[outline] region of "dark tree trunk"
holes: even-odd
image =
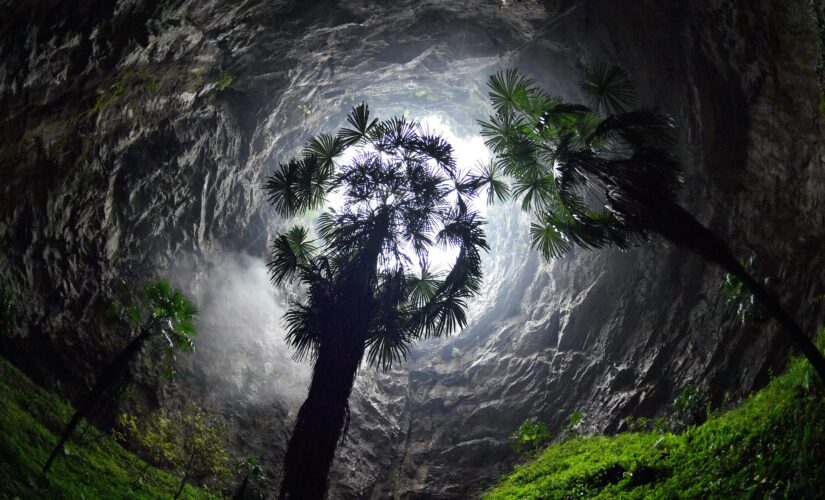
[[[43,475],[47,474],[55,459],[63,449],[66,443],[82,420],[84,418],[89,416],[94,407],[98,405],[109,391],[116,388],[128,369],[131,363],[140,351],[143,345],[152,333],[148,328],[141,331],[139,335],[132,340],[127,345],[116,357],[96,378],[94,387],[84,402],[80,404],[63,431],[57,444],[49,456],[42,469]]]
[[[750,291],[758,301],[777,322],[810,362],[822,381],[825,382],[825,358],[809,337],[783,307],[777,295],[752,276],[734,256],[727,244],[715,233],[701,224],[689,213],[674,202],[653,201],[653,208],[649,208],[650,212],[657,214],[657,232],[678,246],[686,248],[718,266],[741,281]]]
[[[384,212],[375,216],[369,242],[359,254],[354,255],[334,286],[336,300],[324,314],[322,337],[313,368],[313,375],[307,398],[299,410],[294,429],[287,446],[279,500],[322,500],[326,493],[328,476],[337,447],[349,417],[348,400],[365,350],[368,330],[373,312],[371,308],[373,289],[376,281],[378,258],[389,227],[388,214]]]
[[[246,494],[246,490],[249,482],[249,474],[246,474],[243,479],[242,482],[236,491],[233,497],[236,500],[243,500]]]
[[[348,417],[348,399],[365,349],[362,337],[352,338],[341,331],[320,347],[307,399],[300,408],[292,435],[289,441],[285,458],[284,475],[279,498],[295,500],[320,500],[325,497],[328,475],[338,443]]]
[[[182,493],[189,477],[190,472],[195,458],[195,454],[193,453],[188,461],[184,474],[174,495],[173,500],[177,500]]]

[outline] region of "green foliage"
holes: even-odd
[[[162,338],[162,348],[164,355],[163,375],[170,380],[174,375],[173,367],[178,352],[189,352],[193,351],[196,332],[194,319],[198,312],[197,308],[180,290],[173,288],[169,280],[161,279],[144,286],[136,300],[112,298],[108,300],[102,313],[105,317],[114,318],[124,317],[133,328],[139,331],[150,330],[152,338]]]
[[[742,281],[730,274],[725,274],[721,287],[725,300],[726,309],[731,313],[735,315],[742,324],[747,324],[757,319],[761,316],[761,312],[753,294],[747,288]]]
[[[705,417],[709,416],[707,409],[709,404],[708,400],[701,391],[691,385],[685,385],[672,402],[670,406],[671,411],[669,417],[669,429],[673,431],[678,431],[699,423]]]
[[[634,85],[628,75],[618,66],[596,65],[586,72],[581,86],[591,100],[591,107],[566,102],[560,97],[548,95],[530,79],[513,70],[493,74],[488,82],[490,100],[496,113],[486,122],[480,122],[485,143],[496,156],[493,164],[497,168],[485,174],[478,182],[489,187],[488,200],[511,197],[521,200],[522,209],[533,211],[534,217],[530,230],[532,245],[548,259],[565,255],[575,248],[592,249],[610,246],[626,248],[647,240],[650,234],[658,233],[661,226],[650,204],[671,203],[680,182],[679,166],[670,152],[674,144],[671,121],[667,117],[650,110],[627,111],[635,99]],[[487,177],[499,171],[511,179],[510,192],[502,181],[497,184]]]
[[[737,409],[711,416],[703,425],[691,427],[682,434],[663,433],[661,428],[648,432],[632,432],[611,436],[593,436],[578,438],[548,447],[534,461],[519,467],[483,496],[487,499],[538,499],[584,497],[591,498],[812,498],[820,496],[825,484],[825,390],[813,381],[815,374],[807,360],[793,359],[784,375],[773,378],[769,385],[743,402]],[[679,404],[688,407],[696,400],[697,391],[684,391]],[[820,329],[820,336],[825,339],[825,333]]]
[[[574,410],[569,417],[569,427],[572,429],[577,428],[582,422],[583,418],[583,414],[578,410]]]
[[[249,455],[240,461],[237,468],[237,473],[240,477],[240,484],[235,494],[234,498],[241,499],[264,499],[263,489],[266,476],[258,462],[257,457],[253,455]]]
[[[112,108],[113,105],[119,102],[128,95],[141,89],[153,93],[157,92],[160,87],[160,82],[152,77],[149,72],[142,70],[129,70],[120,74],[106,87],[97,95],[94,105],[87,111],[83,115],[84,118],[93,117]]]
[[[511,435],[511,439],[514,450],[519,454],[535,450],[548,442],[551,437],[548,427],[544,422],[538,422],[533,419],[527,419],[519,426],[518,430]]]
[[[223,74],[217,86],[217,91],[222,92],[226,90],[231,86],[235,79],[233,75],[229,73],[223,73]]]
[[[205,488],[218,490],[223,487],[230,476],[229,457],[226,447],[226,423],[193,404],[189,404],[181,410],[173,412],[154,411],[142,419],[128,414],[122,414],[117,421],[121,434],[127,441],[136,442],[147,454],[153,464],[175,472],[180,477],[182,482],[191,482]]]
[[[650,419],[645,417],[634,417],[630,416],[625,418],[624,421],[627,427],[628,431],[633,432],[640,432],[648,429],[650,425]]]
[[[582,91],[589,97],[592,107],[605,114],[615,114],[627,111],[634,103],[636,98],[635,85],[628,75],[618,66],[602,63],[589,67],[581,84]]]
[[[64,458],[56,462],[47,480],[41,476],[41,466],[57,440],[56,436],[74,410],[55,395],[37,386],[4,359],[0,358],[0,430],[0,498],[53,498],[57,499],[108,498],[154,499],[168,497],[168,492],[177,486],[179,480],[168,473],[153,467],[146,467],[146,486],[133,491],[134,469],[146,466],[142,460],[125,450],[113,440],[90,427],[85,433],[68,444]],[[185,487],[186,498],[214,498],[211,494],[191,487]]]

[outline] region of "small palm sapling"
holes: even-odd
[[[165,371],[168,377],[173,373],[170,365],[177,351],[192,351],[195,332],[194,319],[198,309],[178,290],[173,288],[168,280],[161,280],[145,286],[138,301],[125,306],[113,302],[115,313],[125,314],[130,324],[130,339],[126,345],[96,377],[94,386],[85,400],[80,404],[62,432],[58,442],[50,454],[42,469],[43,475],[48,472],[55,459],[62,451],[66,443],[83,419],[89,417],[99,405],[116,397],[128,383],[131,368],[144,346],[156,340],[162,342],[167,364]]]

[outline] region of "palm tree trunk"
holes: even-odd
[[[349,336],[341,332],[320,347],[315,365],[307,399],[300,408],[292,435],[289,441],[285,458],[284,475],[279,498],[297,500],[321,500],[325,497],[328,476],[337,446],[348,416],[348,400],[365,348],[363,340]]]
[[[77,409],[64,429],[59,440],[43,466],[42,473],[47,474],[52,464],[82,420],[90,414],[92,409],[100,402],[108,391],[117,385],[119,381],[150,335],[152,331],[147,328],[134,338],[96,378],[95,385],[87,398]]]
[[[338,299],[325,314],[324,330],[313,369],[313,375],[307,398],[299,410],[292,436],[288,443],[284,465],[283,479],[279,496],[279,500],[322,500],[326,493],[328,476],[336,449],[349,417],[348,400],[366,347],[367,333],[372,316],[371,303],[377,272],[378,258],[390,227],[387,211],[382,211],[375,218],[369,241],[358,254],[352,255],[350,263],[334,286]]]
[[[654,202],[655,209],[650,208],[651,213],[659,214],[656,226],[657,232],[678,246],[686,248],[718,266],[741,281],[774,319],[780,324],[783,330],[803,353],[818,374],[821,380],[825,383],[825,357],[797,323],[783,307],[777,295],[756,279],[744,268],[734,256],[727,244],[720,237],[697,221],[692,215],[675,203],[658,201]]]

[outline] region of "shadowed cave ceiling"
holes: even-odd
[[[676,119],[685,171],[684,206],[729,240],[742,258],[758,256],[753,265],[783,292],[783,297],[808,328],[824,318],[810,299],[824,292],[825,192],[820,89],[813,62],[817,57],[817,32],[806,2],[696,1],[407,1],[159,1],[0,1],[0,192],[1,282],[26,298],[25,322],[0,342],[4,354],[45,384],[76,397],[90,381],[89,369],[114,350],[121,339],[96,320],[93,305],[123,281],[132,284],[163,274],[188,291],[202,309],[196,353],[180,358],[176,382],[162,385],[148,363],[140,367],[134,404],[174,406],[193,399],[230,421],[233,450],[259,455],[275,485],[294,416],[306,390],[310,367],[291,360],[279,319],[290,297],[269,285],[265,267],[267,239],[282,223],[263,200],[262,181],[316,132],[336,130],[351,106],[365,100],[378,116],[435,117],[464,141],[478,134],[477,120],[487,116],[485,80],[495,70],[517,66],[548,90],[578,100],[577,80],[587,64],[608,60],[625,66],[637,82],[642,104],[660,108]],[[516,460],[507,438],[524,418],[536,417],[560,429],[573,411],[579,410],[589,431],[617,431],[625,416],[660,416],[681,387],[694,384],[717,402],[760,386],[785,360],[787,346],[770,322],[741,326],[725,308],[719,272],[690,255],[660,243],[631,251],[582,252],[548,263],[529,250],[526,216],[513,207],[491,208],[484,291],[472,305],[469,326],[452,338],[418,344],[408,362],[385,374],[363,367],[351,399],[352,423],[334,466],[330,498],[462,498],[481,490]]]

